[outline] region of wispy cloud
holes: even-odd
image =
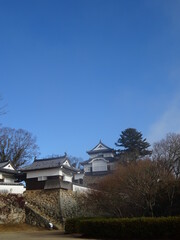
[[[152,124],[149,130],[148,139],[148,140],[151,144],[165,137],[166,134],[170,132],[180,133],[180,96],[177,96],[169,105],[167,108],[167,109],[156,122]]]

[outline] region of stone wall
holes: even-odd
[[[47,227],[49,222],[51,222],[60,229],[63,226],[65,219],[75,217],[87,216],[91,216],[91,211],[88,211],[86,207],[82,204],[83,200],[83,193],[74,192],[70,190],[58,189],[54,189],[50,190],[29,190],[25,192],[23,196],[22,195],[8,194],[0,194],[0,224],[15,223],[24,223],[25,221],[30,224],[43,227]]]
[[[80,211],[81,209],[79,208],[78,199],[77,193],[70,190],[65,190],[61,189],[60,192],[60,201],[61,213],[63,221],[68,218],[77,217],[80,215]]]
[[[48,228],[49,230],[49,221],[45,218],[40,215],[42,214],[39,214],[35,211],[29,207],[27,206],[25,206],[26,219],[26,223],[31,225],[44,228]]]
[[[25,221],[25,214],[24,201],[24,197],[23,199],[22,195],[10,194],[0,194],[0,224],[5,224],[12,223],[10,224],[19,223],[24,223]]]
[[[25,192],[25,199],[28,205],[30,206],[38,212],[40,213],[50,221],[52,219],[56,222],[62,222],[61,213],[60,208],[59,189],[53,189],[51,190],[29,190]]]
[[[108,175],[106,174],[102,175],[85,175],[83,179],[83,182],[84,186],[92,188],[96,188],[97,184],[98,183],[103,180],[104,177]]]
[[[66,190],[60,189],[60,204],[61,216],[63,221],[68,218],[79,217],[90,217],[95,215],[90,211],[89,210],[86,204],[86,202],[85,200],[87,196],[86,193],[88,190],[79,192],[75,192],[71,190]]]
[[[70,190],[58,189],[54,189],[50,190],[29,190],[25,192],[23,196],[16,195],[12,194],[0,194],[0,224],[15,223],[24,223],[25,221],[30,224],[42,227],[48,227],[48,223],[51,222],[59,228],[62,228],[65,219],[69,218],[82,216],[86,216],[86,210],[83,209],[81,203],[81,193],[74,192]]]
[[[86,211],[82,208],[80,199],[81,193],[74,192],[70,190],[58,189],[53,189],[51,190],[30,190],[26,191],[25,196],[26,201],[28,206],[44,217],[50,222],[57,224],[63,224],[66,218],[78,217],[86,215]],[[31,223],[33,216],[29,216],[31,217]],[[26,221],[29,222],[29,220]]]

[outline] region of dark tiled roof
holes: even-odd
[[[0,172],[8,173],[13,174],[18,172],[15,170],[3,168],[6,166],[11,162],[9,161],[3,161],[5,162],[0,162]]]
[[[89,154],[98,153],[103,152],[101,153],[110,152],[114,152],[115,150],[111,148],[110,148],[103,143],[101,141],[100,139],[100,142],[92,149],[86,152]],[[103,147],[104,146],[105,149],[100,149],[102,148],[95,150],[100,143]]]
[[[95,172],[86,172],[85,175],[88,176],[96,176],[107,175],[111,172],[105,171],[99,171]]]
[[[117,160],[113,157],[106,157],[104,158],[110,162],[115,162]]]
[[[63,166],[63,168],[65,168],[75,172],[78,171],[78,170],[72,167],[70,167],[62,164],[67,160],[69,163],[69,161],[66,155],[64,156],[53,158],[42,159],[38,159],[34,160],[34,162],[30,165],[23,168],[21,170],[25,172],[28,171],[34,170],[47,169],[55,168]]]
[[[63,165],[63,168],[66,169],[76,172],[79,172],[81,170],[76,168],[75,168],[71,166],[72,167],[66,166],[68,165]]]
[[[92,159],[87,160],[79,163],[82,165],[88,164]]]
[[[1,168],[0,167],[0,172],[13,174],[18,173],[18,171],[9,169]]]
[[[35,170],[44,169],[54,168],[62,166],[63,164],[67,159],[66,155],[61,157],[54,158],[40,159],[35,159],[33,163],[32,164],[21,169],[23,171]]]
[[[102,153],[108,153],[115,152],[115,150],[113,149],[100,149],[96,150],[88,151],[87,152],[89,155],[91,154]]]
[[[25,186],[21,183],[14,183],[16,182],[12,183],[8,183],[0,182],[0,185],[12,185],[21,186]]]
[[[88,160],[81,162],[79,163],[82,165],[88,164],[88,163],[97,158],[98,160],[98,158],[102,158],[110,162],[113,162],[117,160],[113,157],[107,157],[97,156],[93,158],[91,158]]]
[[[0,162],[0,168],[4,167],[5,166],[11,162],[9,161],[3,161],[5,162]]]

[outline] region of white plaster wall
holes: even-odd
[[[49,169],[39,170],[28,172],[27,173],[27,178],[34,178],[42,176],[58,176],[56,175],[60,176],[63,176],[62,171],[61,169],[57,168],[53,169]]]
[[[18,186],[14,185],[0,185],[0,193],[6,193],[19,194],[23,194],[23,193],[26,189],[25,187],[21,185],[16,185]]]
[[[14,170],[14,169],[11,164],[9,164],[6,166],[2,168],[7,169]]]
[[[70,166],[70,165],[67,159],[63,164],[64,165],[71,167]]]
[[[84,175],[84,173],[78,173],[74,175],[74,179],[76,180],[81,179],[83,179]]]
[[[4,183],[14,183],[15,179],[16,178],[4,177]]]
[[[70,176],[64,175],[63,177],[63,181],[70,182],[72,182],[72,176]]]
[[[4,183],[14,183],[15,179],[16,180],[12,175],[8,175],[3,173],[0,173],[0,179],[3,180]]]
[[[73,184],[73,191],[78,192],[84,192],[90,190],[89,188],[84,187]]]
[[[47,180],[47,177],[41,176],[39,178],[38,176],[38,181],[43,181]]]
[[[107,162],[103,160],[99,160],[101,159],[97,160],[96,160],[92,162],[92,170],[93,172],[100,171],[107,171]]]

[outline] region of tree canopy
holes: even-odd
[[[176,177],[179,177],[180,175],[180,134],[172,133],[168,133],[165,138],[161,140],[158,142],[154,143],[153,147],[153,151],[152,158],[155,160],[160,162],[162,166],[166,168],[169,172],[173,172],[173,175],[174,173]]]
[[[20,129],[17,130],[12,128],[2,127],[4,128],[0,128],[0,162],[6,161],[10,160],[13,165],[17,168],[26,164],[30,162],[33,158],[39,154],[38,149],[39,149],[36,143],[36,138],[32,136],[32,134],[26,130]]]
[[[126,166],[119,165],[113,173],[102,178],[97,185],[97,190],[87,192],[85,197],[84,205],[89,207],[91,211],[94,211],[94,214],[115,217],[126,217],[155,216],[180,215],[180,204],[179,200],[180,194],[180,183],[173,174],[169,174],[166,170],[159,165],[159,163],[150,159],[140,160],[136,163],[132,163]]]
[[[128,154],[132,156],[136,159],[139,157],[143,157],[147,155],[151,154],[151,151],[147,149],[151,146],[150,145],[146,140],[146,138],[143,138],[143,136],[141,132],[139,132],[134,128],[128,128],[121,132],[120,137],[115,145],[121,149],[117,150],[121,153],[123,153]]]

